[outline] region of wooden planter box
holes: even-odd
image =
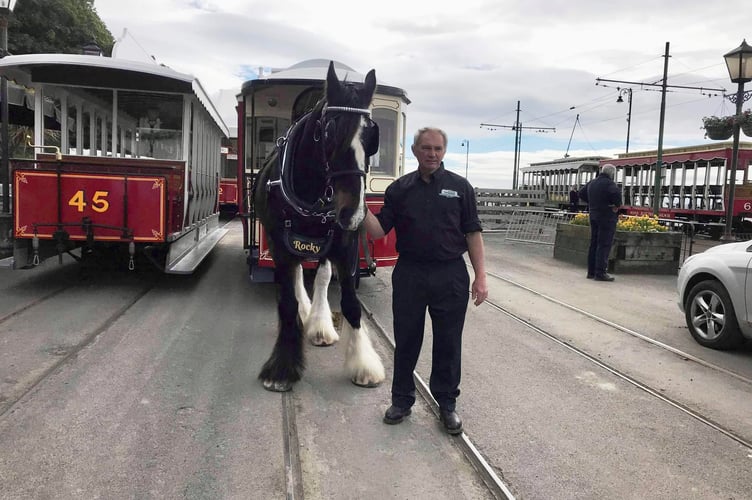
[[[614,240],[609,257],[608,271],[615,273],[676,274],[679,267],[683,234],[678,232],[646,233],[617,231]],[[565,223],[558,223],[554,247],[554,258],[578,265],[587,267],[587,261],[590,236],[590,227]]]

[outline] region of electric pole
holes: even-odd
[[[514,154],[513,177],[513,189],[518,190],[518,180],[519,164],[521,149],[521,140],[522,130],[527,129],[541,131],[551,130],[555,132],[555,128],[551,127],[535,127],[523,126],[520,120],[520,100],[517,101],[516,118],[514,125],[503,125],[483,123],[480,124],[481,127],[487,127],[511,129],[515,131],[515,145]]]

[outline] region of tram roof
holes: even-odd
[[[716,159],[731,158],[733,147],[733,143],[729,141],[717,143],[671,148],[662,149],[662,163],[681,163],[689,161],[706,161]],[[655,163],[657,159],[657,150],[651,150],[647,151],[635,152],[618,154],[618,158],[607,161],[616,166],[622,166],[643,165]],[[743,142],[739,144],[739,150],[747,155],[752,154],[752,143]]]
[[[582,166],[597,167],[602,160],[610,160],[610,158],[599,156],[593,156],[591,157],[565,158],[544,162],[532,163],[527,167],[521,167],[519,171],[526,172],[538,172],[579,169]]]
[[[242,86],[242,94],[248,94],[260,88],[282,85],[311,85],[317,83],[323,85],[326,78],[330,60],[326,59],[311,59],[300,62],[282,70],[276,71],[265,77],[246,81]],[[336,74],[340,80],[362,83],[365,79],[365,75],[338,61],[333,61]],[[377,83],[376,93],[400,97],[407,105],[411,102],[407,96],[406,90],[396,87]]]
[[[0,60],[0,75],[30,88],[34,83],[144,91],[189,94],[193,92],[225,134],[229,135],[228,129],[211,100],[198,79],[191,75],[178,72],[166,66],[123,59],[89,55],[71,54],[27,54],[7,56]]]

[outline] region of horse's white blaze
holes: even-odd
[[[305,289],[302,267],[301,265],[297,265],[294,271],[295,295],[298,302],[298,313],[303,324],[306,322],[311,310],[311,302],[307,292]]]
[[[376,385],[382,382],[385,378],[385,371],[383,365],[379,356],[374,349],[368,336],[367,337],[365,326],[361,323],[361,328],[355,329],[344,319],[342,327],[342,333],[346,340],[347,349],[345,363],[345,368],[352,381],[359,385]]]
[[[328,301],[328,295],[327,293],[332,274],[331,264],[327,259],[318,269],[315,277],[313,289],[313,299],[310,310],[310,314],[303,321],[305,334],[314,345],[329,345],[333,344],[339,340],[339,336],[336,331],[333,322],[331,310]]]
[[[362,177],[360,195],[357,208],[356,208],[348,226],[344,229],[353,231],[357,229],[365,217],[366,204],[365,203],[365,177]],[[354,136],[350,147],[353,149],[356,162],[359,170],[365,173],[365,167],[366,161],[364,148],[361,142],[362,129],[361,127]],[[365,126],[365,119],[361,117],[361,126]]]

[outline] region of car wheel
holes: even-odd
[[[695,285],[689,292],[685,305],[685,316],[687,325],[694,339],[703,346],[715,349],[728,349],[739,346],[743,341],[736,318],[734,308],[728,293],[721,283],[711,280],[706,280]]]

